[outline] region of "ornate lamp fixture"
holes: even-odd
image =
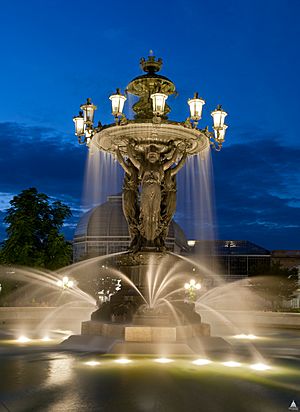
[[[216,109],[210,114],[213,118],[213,122],[214,124],[213,128],[215,133],[215,139],[220,145],[225,139],[225,133],[228,126],[224,124],[225,117],[228,116],[226,112],[222,110],[221,105],[218,105]]]
[[[125,118],[125,116],[123,114],[123,110],[124,104],[127,99],[127,98],[120,93],[120,89],[118,88],[117,87],[116,94],[111,95],[109,98],[111,100],[112,106],[112,113],[115,117],[116,123],[120,122],[119,121],[119,118]]]
[[[188,154],[192,155],[201,152],[209,143],[215,150],[219,151],[224,143],[227,126],[224,121],[227,114],[219,105],[211,114],[213,118],[213,132],[208,131],[208,127],[201,129],[197,127],[202,116],[202,112],[205,101],[195,93],[193,98],[188,100],[190,115],[184,122],[169,121],[167,116],[170,111],[170,107],[166,103],[168,96],[177,93],[174,83],[164,76],[157,74],[162,66],[162,59],[156,59],[150,50],[150,56],[146,59],[142,58],[139,65],[146,74],[137,77],[128,84],[125,94],[129,93],[139,97],[138,102],[134,104],[132,108],[135,113],[134,119],[128,120],[123,112],[126,96],[121,94],[120,89],[110,96],[112,107],[112,114],[115,118],[115,123],[103,126],[99,122],[97,127],[93,127],[94,113],[97,108],[88,97],[86,104],[81,105],[81,113],[73,118],[75,125],[75,133],[80,143],[90,145],[93,138],[93,143],[98,149],[115,153],[115,149],[122,135],[124,143],[131,141],[138,130],[145,129],[147,124],[148,135],[151,134],[151,123],[155,126],[158,140],[168,141],[166,134],[172,135],[172,140],[183,141],[187,149]],[[158,133],[157,124],[161,126],[161,133]],[[122,126],[123,130],[119,131],[118,126]],[[194,129],[189,132],[183,129]],[[135,132],[128,133],[135,128]],[[114,125],[117,129],[113,130]]]
[[[184,284],[184,288],[187,294],[190,301],[193,302],[195,301],[197,296],[197,292],[199,292],[201,288],[201,284],[200,283],[195,281],[195,279],[191,279],[189,282]]]
[[[197,128],[198,121],[201,119],[202,115],[202,109],[205,102],[204,100],[198,97],[198,93],[196,92],[193,99],[189,99],[188,102],[190,110],[190,120],[192,120],[195,128],[196,126]]]
[[[166,94],[162,93],[153,93],[155,94],[151,94],[152,103],[153,107],[153,114],[157,116],[163,116],[164,114],[165,108],[165,104],[166,100],[168,97]]]
[[[81,111],[80,111],[78,116],[74,116],[73,119],[73,120],[75,124],[75,135],[78,136],[79,139],[81,139],[82,135],[83,137],[85,133],[84,122],[83,112]]]

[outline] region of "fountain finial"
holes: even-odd
[[[145,73],[153,74],[161,70],[162,64],[163,63],[161,58],[158,58],[156,61],[153,50],[151,50],[150,49],[149,54],[147,61],[144,57],[140,59],[140,66]]]

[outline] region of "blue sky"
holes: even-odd
[[[72,229],[79,216],[85,167],[86,149],[77,146],[73,131],[72,116],[77,113],[79,106],[89,95],[98,106],[97,116],[104,123],[111,122],[109,95],[118,87],[125,88],[129,81],[141,72],[137,63],[151,49],[164,60],[163,74],[175,81],[179,94],[175,101],[170,98],[171,119],[182,120],[188,115],[186,101],[196,90],[206,99],[205,112],[200,126],[211,125],[210,112],[220,102],[229,113],[226,145],[221,152],[213,155],[218,238],[247,239],[270,249],[300,249],[300,147],[297,130],[299,118],[299,23],[300,2],[296,0],[233,1],[167,1],[152,6],[136,1],[119,2],[37,1],[7,1],[1,5],[1,47],[2,63],[0,67],[1,100],[0,121],[0,217],[2,216],[10,198],[24,188],[35,186],[49,195],[67,202],[74,211],[74,218],[65,229],[68,237],[72,237]],[[183,207],[178,214],[181,224],[189,235],[191,228]],[[2,224],[0,240],[5,236]]]

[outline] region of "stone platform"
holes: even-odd
[[[172,326],[156,326],[144,325],[126,324],[108,323],[96,321],[86,321],[82,323],[81,334],[86,335],[101,336],[119,339],[126,342],[142,342],[146,343],[155,342],[165,342],[170,343],[181,342],[196,337],[205,337],[210,336],[210,325],[205,323],[200,323],[188,325]]]

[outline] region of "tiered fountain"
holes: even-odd
[[[158,73],[162,65],[162,60],[156,58],[151,54],[147,59],[141,58],[140,65],[145,74],[137,77],[129,83],[123,96],[119,89],[110,97],[115,123],[104,126],[99,123],[97,127],[93,126],[96,107],[89,98],[81,107],[81,112],[74,118],[76,134],[80,144],[86,144],[91,152],[103,151],[115,157],[125,172],[122,197],[124,214],[128,223],[131,243],[128,253],[118,255],[116,269],[131,278],[131,288],[138,290],[133,298],[128,286],[115,296],[109,304],[103,305],[92,316],[92,320],[82,324],[82,334],[108,336],[120,339],[128,350],[128,342],[187,342],[191,337],[209,335],[209,325],[201,323],[201,317],[194,312],[194,304],[182,302],[181,285],[175,279],[157,278],[149,280],[149,273],[156,274],[163,266],[165,273],[181,258],[167,252],[165,242],[169,226],[176,209],[176,175],[184,165],[187,157],[196,156],[212,147],[218,151],[222,148],[227,127],[224,123],[226,114],[219,105],[212,113],[213,121],[213,132],[197,128],[205,101],[198,97],[198,92],[189,100],[190,116],[183,122],[168,121],[170,108],[166,103],[167,97],[176,93],[176,88],[172,81]],[[128,93],[138,97],[137,102],[133,105],[134,119],[127,119],[122,110]],[[122,316],[122,322],[112,322],[112,307],[123,306],[125,302],[128,308]],[[132,276],[132,267],[139,268],[140,285],[136,285]],[[162,298],[162,288],[165,294]]]

